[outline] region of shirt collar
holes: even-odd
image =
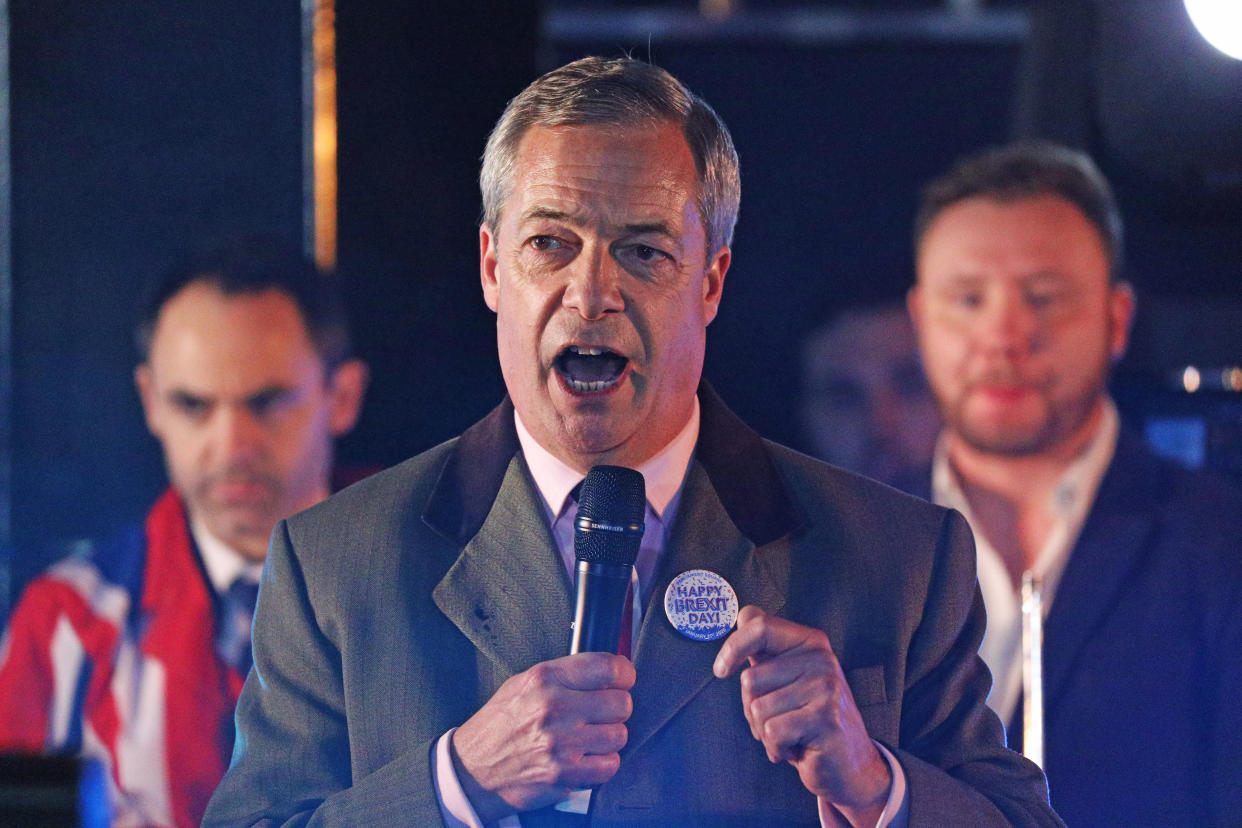
[[[1021,602],[1008,570],[1000,555],[977,526],[959,479],[949,462],[946,435],[942,433],[934,453],[932,494],[935,503],[959,510],[974,530],[979,585],[989,620],[978,652],[991,671],[994,680],[986,703],[1005,721],[1012,720],[1022,693],[1022,666],[1021,629],[1023,622]],[[1119,418],[1113,401],[1106,399],[1104,414],[1097,430],[1085,448],[1062,472],[1052,490],[1050,508],[1051,530],[1042,549],[1038,550],[1030,570],[1040,583],[1044,617],[1048,614],[1069,559],[1114,452],[1119,429]]]
[[[672,440],[651,458],[635,467],[644,477],[647,502],[656,516],[661,518],[681,486],[698,438],[700,422],[700,406],[696,395],[689,420]],[[514,417],[518,438],[530,472],[547,508],[553,517],[560,514],[572,489],[586,476],[566,464],[538,443],[525,426],[515,408]]]
[[[1033,567],[1035,574],[1046,578],[1049,574],[1059,574],[1075,541],[1114,453],[1120,428],[1119,414],[1111,398],[1105,398],[1103,416],[1095,434],[1084,449],[1062,472],[1052,490],[1050,509],[1059,525],[1066,531],[1053,532],[1049,547],[1042,550]],[[935,503],[957,509],[973,524],[974,519],[960,481],[949,460],[947,432],[942,432],[938,440],[933,459],[932,478],[932,498]],[[984,541],[976,530],[976,540],[982,546]]]
[[[195,544],[203,561],[211,585],[217,593],[224,594],[238,577],[255,584],[259,582],[263,563],[248,559],[211,534],[203,522],[195,518],[190,518],[190,530]]]
[[[1114,453],[1120,429],[1120,418],[1112,399],[1106,398],[1101,422],[1095,435],[1085,449],[1066,469],[1053,491],[1053,507],[1057,514],[1064,516],[1081,512],[1085,515],[1086,508],[1094,501],[1096,493]]]

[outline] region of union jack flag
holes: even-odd
[[[70,556],[28,585],[0,642],[0,750],[79,754],[100,760],[107,772],[113,827],[198,826],[208,800],[227,767],[233,744],[233,710],[245,676],[222,661],[216,652],[217,602],[192,544],[183,504],[171,489],[158,498],[143,527],[87,556]]]

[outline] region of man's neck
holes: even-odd
[[[958,434],[950,432],[947,436],[947,447],[950,466],[970,507],[976,531],[982,532],[1004,560],[1016,583],[1022,572],[1030,567],[1048,539],[1052,524],[1051,507],[1055,488],[1070,465],[1080,458],[1100,429],[1105,412],[1105,400],[1101,396],[1092,412],[1075,432],[1047,451],[1031,455],[1012,455],[981,451],[965,443]]]
[[[203,520],[190,516],[190,533],[202,559],[211,585],[215,591],[223,593],[236,578],[244,574],[247,578],[256,582],[262,566],[262,561],[256,561],[236,550],[214,535]]]
[[[320,503],[329,498],[333,490],[326,478],[299,501],[286,517],[290,516]]]
[[[1104,417],[1105,401],[1102,396],[1097,401],[1091,413],[1073,433],[1055,445],[1040,453],[1019,455],[982,451],[969,445],[957,433],[949,432],[947,436],[948,456],[954,472],[968,496],[974,489],[1001,498],[1019,508],[1026,504],[1043,502],[1052,491],[1060,477],[1073,462],[1081,456],[1099,430]]]
[[[692,394],[684,400],[679,400],[659,417],[650,416],[626,438],[611,447],[595,451],[587,451],[584,447],[573,445],[575,441],[565,435],[541,426],[538,417],[523,418],[515,402],[515,409],[529,435],[560,462],[584,475],[596,465],[612,465],[635,469],[649,461],[662,451],[682,433],[699,407],[697,394]]]
[[[700,418],[699,404],[696,396],[692,403],[687,421],[670,441],[649,457],[633,465],[614,463],[636,469],[644,475],[647,499],[657,516],[661,516],[681,485],[698,437]],[[588,469],[582,470],[568,464],[534,436],[528,429],[516,408],[514,414],[516,430],[534,480],[553,516],[559,513],[565,496],[576,483],[580,482]]]

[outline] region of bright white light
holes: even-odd
[[[1200,34],[1215,48],[1233,58],[1242,60],[1242,0],[1184,0],[1184,4],[1190,17]]]

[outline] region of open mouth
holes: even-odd
[[[576,393],[585,393],[605,391],[617,385],[625,374],[629,363],[627,358],[604,348],[571,345],[564,349],[554,360],[554,366],[571,390]]]

